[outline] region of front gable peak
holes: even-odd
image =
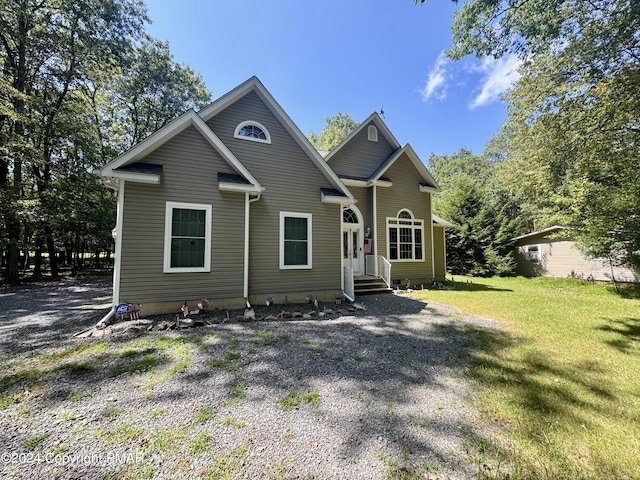
[[[336,174],[327,164],[321,155],[313,146],[271,94],[256,76],[252,77],[216,100],[211,104],[200,111],[199,116],[203,121],[207,122],[233,104],[252,92],[256,95],[306,155],[311,159],[314,164],[329,181],[332,187],[339,191],[349,202],[354,200],[352,195]],[[271,140],[265,133],[264,139],[254,139],[269,144]],[[253,121],[252,124],[260,126],[257,122]],[[239,127],[236,127],[237,135]]]
[[[332,158],[356,137],[362,134],[367,136],[368,141],[378,142],[380,136],[384,137],[394,150],[400,148],[400,144],[377,112],[373,112],[370,116],[366,118],[363,122],[344,139],[325,156],[325,161],[330,162]]]
[[[190,127],[194,127],[208,142],[229,164],[239,175],[245,178],[249,186],[247,191],[259,192],[263,191],[263,187],[209,127],[195,111],[190,110],[166,125],[130,149],[107,164],[98,172],[101,177],[108,178],[117,178],[146,183],[160,183],[161,166],[155,169],[135,167],[136,163],[158,148]]]
[[[405,144],[403,147],[397,150],[384,162],[380,166],[372,176],[370,181],[373,182],[379,181],[394,163],[400,159],[404,155],[406,155],[420,175],[422,176],[423,182],[420,183],[420,191],[425,192],[437,193],[440,189],[436,181],[424,164],[420,159],[413,148],[409,144]]]

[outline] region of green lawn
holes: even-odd
[[[471,374],[484,388],[477,399],[485,422],[492,422],[501,427],[489,438],[474,438],[474,445],[480,452],[480,469],[487,478],[516,479],[640,479],[640,302],[630,289],[619,295],[609,288],[569,279],[538,279],[506,278],[478,279],[457,278],[456,290],[421,291],[414,294],[430,301],[455,306],[462,312],[498,320],[504,328],[502,332],[487,330],[480,331],[482,347],[474,360]]]

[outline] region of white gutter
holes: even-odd
[[[249,279],[249,243],[250,237],[249,233],[250,219],[250,204],[261,199],[261,192],[258,192],[257,197],[250,199],[250,192],[245,192],[245,235],[244,242],[245,240],[244,257],[244,268],[243,291],[243,297],[248,301]]]
[[[122,244],[123,217],[124,203],[124,179],[119,179],[119,182],[113,182],[112,187],[118,189],[118,196],[117,211],[116,226],[113,231],[115,245],[113,279],[113,292],[112,307],[108,313],[99,321],[96,327],[101,328],[107,325],[108,320],[114,315],[116,307],[119,303],[120,287],[121,258]]]

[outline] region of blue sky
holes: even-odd
[[[159,39],[168,41],[175,60],[188,65],[202,76],[214,99],[256,74],[305,135],[311,130],[317,133],[324,127],[324,118],[346,111],[355,121],[362,121],[374,111],[384,108],[385,121],[400,143],[410,143],[425,163],[431,153],[453,153],[464,147],[480,155],[488,138],[494,135],[505,120],[505,105],[498,97],[516,77],[516,62],[510,58],[498,60],[467,58],[457,62],[447,59],[443,52],[450,45],[453,14],[459,6],[448,0],[431,0],[422,6],[415,6],[412,0],[319,0],[310,2],[291,0],[185,0],[181,1],[147,0],[148,12],[153,23],[148,28],[149,33]]]

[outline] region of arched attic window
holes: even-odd
[[[237,138],[270,144],[271,142],[271,138],[267,129],[261,124],[255,121],[243,121],[237,126],[234,133],[234,137]]]
[[[377,128],[373,125],[369,125],[367,130],[368,134],[368,140],[373,142],[377,142],[378,140],[378,132]]]

